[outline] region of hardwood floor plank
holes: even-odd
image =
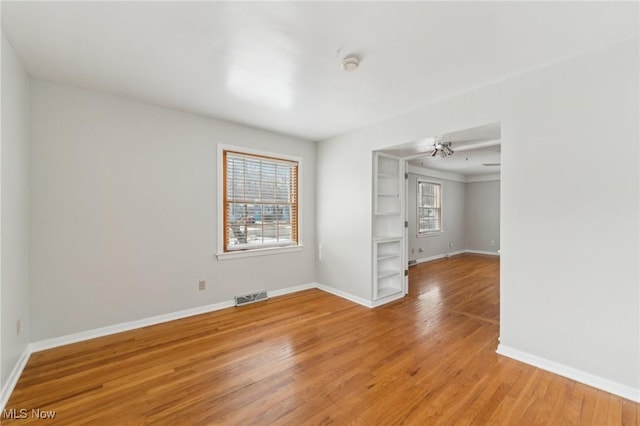
[[[638,404],[495,354],[499,330],[499,258],[484,256],[464,255],[418,265],[410,269],[410,292],[406,298],[372,310],[318,290],[298,292],[240,308],[232,308],[69,345],[33,354],[7,404],[7,408],[56,410],[55,424],[117,425],[122,424],[187,425],[204,424],[239,425],[330,425],[414,424],[419,425],[523,425],[527,424],[638,425]],[[13,419],[4,416],[3,424],[40,424],[37,418]]]
[[[621,424],[625,426],[630,425],[636,425],[640,424],[640,405],[628,400],[622,400]]]

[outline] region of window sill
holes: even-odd
[[[296,245],[298,246],[276,247],[265,248],[246,250],[242,250],[220,253],[216,253],[217,260],[229,260],[241,258],[250,257],[269,255],[276,254],[297,252],[302,251],[304,245]]]
[[[439,236],[443,235],[443,231],[435,231],[433,232],[418,234],[417,237],[418,238],[432,237]]]

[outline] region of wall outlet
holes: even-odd
[[[16,335],[19,336],[21,332],[21,320],[19,319],[17,319],[16,324]]]
[[[449,248],[452,248],[453,247],[453,243],[451,240],[449,243]]]
[[[205,290],[206,288],[206,281],[202,280],[203,281],[199,281],[199,283],[198,287],[200,291]]]
[[[491,246],[494,246],[495,244],[495,240],[491,240],[490,243]]]

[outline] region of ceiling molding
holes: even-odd
[[[501,179],[501,173],[494,173],[470,175],[465,175],[457,173],[437,170],[413,165],[408,165],[408,172],[414,174],[427,177],[442,179],[464,183],[472,183],[481,182],[500,181]]]
[[[408,165],[408,173],[418,174],[418,175],[443,179],[460,182],[465,182],[465,176],[461,174],[436,170],[417,166],[413,165]]]
[[[501,179],[501,175],[498,171],[498,173],[494,173],[478,175],[470,175],[466,176],[465,181],[466,183],[483,182],[496,181],[500,181]]]

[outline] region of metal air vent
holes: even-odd
[[[234,297],[235,301],[235,306],[241,306],[257,302],[263,300],[268,300],[267,291],[261,291],[259,292],[237,296]]]

